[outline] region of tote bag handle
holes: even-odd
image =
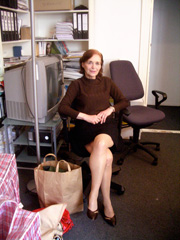
[[[56,168],[56,172],[59,172],[59,164],[61,163],[65,163],[67,166],[68,172],[71,172],[72,171],[70,165],[67,161],[63,160],[61,160],[57,163]]]
[[[48,153],[48,155],[47,153],[43,159],[44,164],[46,162],[46,158],[49,156],[53,156],[57,164],[57,159],[56,155],[55,155],[52,153]]]

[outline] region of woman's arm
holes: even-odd
[[[114,105],[113,107],[115,108],[115,112],[117,112],[126,108],[129,106],[129,100],[125,98],[122,92],[121,91],[116,85],[111,78],[111,85],[110,94],[114,101]]]
[[[79,90],[78,82],[77,81],[73,81],[69,86],[66,93],[64,97],[60,103],[59,108],[58,110],[60,115],[65,115],[75,119],[79,113],[79,112],[72,108],[72,104],[73,102],[76,98],[78,94]]]

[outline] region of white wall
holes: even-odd
[[[164,105],[175,106],[180,106],[180,0],[154,0],[154,7],[152,39],[152,49],[151,56],[150,73],[148,97],[148,104],[154,104],[154,98],[151,92],[154,89],[161,90],[167,93],[168,99],[164,103]]]
[[[104,74],[109,76],[109,62],[112,60],[120,59],[132,61],[136,69],[138,69],[139,44],[140,32],[140,22],[141,4],[140,0],[103,0],[94,0],[94,26],[91,32],[90,41],[90,48],[95,48],[102,52],[104,57],[105,62],[104,67]]]
[[[151,33],[152,20],[153,0],[89,0],[90,18],[90,37],[89,48],[95,48],[102,52],[104,57],[105,62],[104,67],[104,75],[109,76],[109,63],[110,61],[119,59],[124,60],[128,60],[132,62],[140,77],[145,91],[145,97],[139,102],[146,105],[147,101],[147,97],[149,74],[150,43]]]

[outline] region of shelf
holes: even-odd
[[[23,149],[21,153],[17,156],[16,157],[16,161],[18,162],[29,163],[33,163],[37,164],[37,157],[35,156],[29,156],[27,153],[27,148],[26,148],[24,149]],[[44,158],[41,158],[41,163],[43,159]]]
[[[11,11],[19,13],[26,13],[24,14],[29,13],[29,10],[24,10],[12,8],[1,6],[0,5],[0,9],[8,10]]]
[[[19,43],[29,42],[32,40],[28,39],[24,39],[26,40],[18,40],[8,41],[4,41],[3,40],[2,45],[6,44],[10,44]]]
[[[29,146],[27,145],[32,146],[36,146],[36,142],[30,141],[28,141],[28,131],[24,131],[14,142],[13,140],[13,145],[18,145]],[[40,143],[40,146],[46,147],[50,147],[53,145],[50,143]]]
[[[22,61],[15,63],[16,62],[7,64],[4,66],[4,70],[8,70],[16,67],[24,66],[27,61]]]
[[[45,42],[43,41],[48,42],[54,42],[59,41],[74,42],[85,42],[90,40],[88,39],[69,39],[71,40],[66,39],[62,39],[60,40],[56,39],[44,38],[42,39],[38,38],[40,39],[35,39],[36,42]]]
[[[79,13],[77,12],[82,13],[88,13],[89,12],[88,8],[87,10],[66,10],[52,11],[36,11],[33,13],[38,14],[59,14],[66,13],[64,14],[71,13]]]
[[[36,123],[31,122],[16,120],[6,118],[3,122],[4,125],[8,125],[23,126],[34,126],[35,124]],[[47,122],[45,123],[39,123],[39,129],[44,129],[44,127],[47,127],[51,128],[56,126],[60,124],[62,125],[62,120],[60,119],[57,121],[53,121],[52,119]]]

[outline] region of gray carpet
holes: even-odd
[[[174,106],[168,107],[170,106],[160,106],[159,109],[160,110],[164,112],[166,117],[163,121],[153,125],[148,128],[152,129],[156,129],[171,130],[176,130],[180,131],[180,107]],[[155,107],[150,105],[149,107]]]
[[[153,166],[150,164],[152,160],[150,156],[140,150],[128,156],[122,166],[122,169],[119,175],[113,177],[114,181],[121,184],[127,189],[123,196],[119,196],[113,192],[111,194],[112,203],[117,217],[117,226],[114,228],[106,224],[100,214],[95,222],[90,220],[86,217],[87,201],[85,201],[85,208],[84,212],[78,213],[71,215],[71,219],[73,220],[74,226],[69,232],[64,235],[64,240],[72,239],[93,240],[114,240],[118,239],[123,240],[180,240],[180,153],[180,134],[150,133],[142,133],[142,140],[148,140],[159,141],[161,144],[161,150],[157,154],[159,158],[159,162],[158,166]],[[37,197],[37,196],[26,191],[26,184],[33,175],[32,171],[19,170],[21,200],[24,205],[24,208],[31,210],[39,207]],[[115,163],[118,158],[120,154],[115,154]],[[101,203],[101,195],[99,200]]]

